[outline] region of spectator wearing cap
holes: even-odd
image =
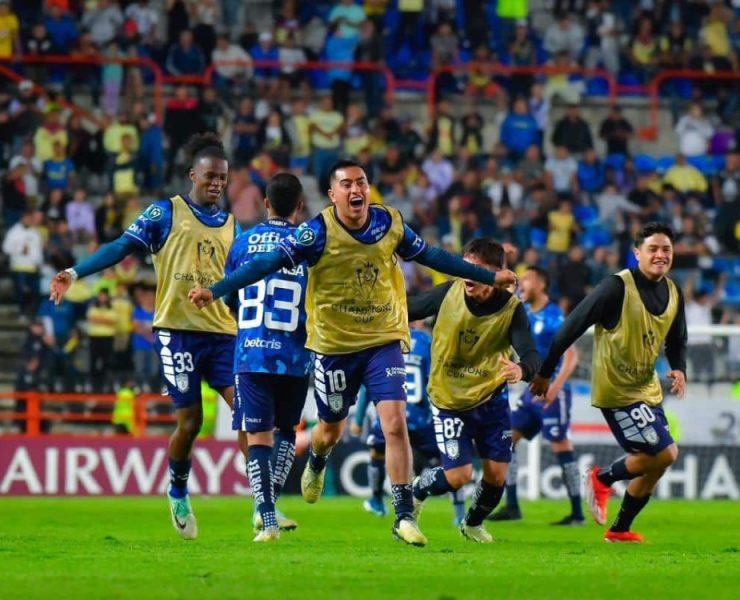
[[[194,43],[193,33],[189,30],[185,30],[181,32],[177,45],[176,44],[171,47],[167,57],[166,66],[168,72],[174,76],[195,75],[202,74],[205,69],[206,63],[202,50]]]
[[[526,100],[518,97],[514,102],[512,109],[501,124],[500,135],[500,140],[507,148],[511,159],[518,162],[522,158],[529,147],[533,145],[538,146],[540,142],[540,133],[538,125],[534,118],[529,113]]]
[[[0,58],[9,58],[15,55],[21,55],[22,49],[19,31],[20,31],[19,21],[17,16],[11,9],[9,0],[0,0]]]
[[[19,153],[11,158],[9,165],[9,171],[13,172],[17,167],[24,166],[23,174],[21,175],[23,184],[23,192],[29,205],[36,207],[40,192],[40,182],[43,171],[43,165],[34,155],[34,147],[32,141],[25,141],[22,145]]]

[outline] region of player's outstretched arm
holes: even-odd
[[[456,277],[473,280],[488,285],[496,285],[505,287],[516,282],[516,276],[512,271],[505,269],[495,273],[467,262],[460,257],[452,254],[440,248],[427,245],[420,253],[413,258],[418,263],[443,273]]]
[[[579,363],[579,356],[578,351],[575,346],[571,346],[565,352],[563,356],[563,363],[557,376],[553,381],[546,393],[543,397],[545,408],[551,405],[557,398],[559,394]]]
[[[58,273],[53,279],[50,285],[50,298],[55,304],[59,304],[71,285],[77,278],[84,277],[103,270],[116,264],[140,247],[134,240],[124,234],[117,239],[103,246],[90,256],[71,268]]]
[[[257,255],[230,274],[207,289],[192,289],[188,296],[190,301],[199,308],[203,308],[217,299],[235,292],[260,280],[283,267],[291,266],[291,261],[287,254],[279,250]]]
[[[437,315],[444,299],[453,282],[447,282],[437,286],[426,292],[407,296],[409,323]]]

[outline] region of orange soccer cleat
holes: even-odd
[[[585,498],[592,516],[599,525],[605,525],[607,518],[607,506],[609,497],[612,492],[611,487],[604,484],[597,478],[597,474],[601,468],[594,466],[586,477],[585,488]]]
[[[642,534],[628,531],[626,532],[616,532],[609,530],[605,533],[604,540],[607,542],[614,543],[623,542],[636,543],[640,544],[644,542],[644,538]]]

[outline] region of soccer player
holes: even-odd
[[[297,266],[305,261],[309,266],[306,302],[307,320],[307,348],[315,352],[315,393],[319,414],[319,424],[313,429],[308,462],[300,482],[304,498],[311,504],[317,501],[323,489],[326,463],[331,450],[341,437],[350,407],[355,401],[360,385],[364,384],[376,404],[386,442],[386,460],[396,516],[392,531],[395,536],[411,545],[426,545],[426,540],[413,517],[413,503],[410,477],[412,464],[405,415],[405,368],[402,353],[409,350],[410,342],[404,280],[397,256],[420,263],[450,275],[505,285],[515,281],[512,271],[489,272],[437,248],[430,247],[407,226],[394,208],[368,204],[370,186],[363,167],[352,161],[340,161],[329,172],[331,206],[298,228],[294,236],[288,236],[275,251],[258,256],[211,288],[190,290],[190,301],[199,306],[207,306],[215,299],[259,280],[280,268]]]
[[[440,455],[436,444],[432,414],[427,391],[431,361],[431,336],[424,330],[422,321],[411,322],[411,347],[409,353],[403,355],[406,368],[406,389],[407,395],[406,418],[411,448],[424,456],[429,463],[439,464]],[[370,461],[368,465],[368,481],[373,496],[363,503],[365,510],[382,517],[386,515],[383,487],[386,475],[385,464],[385,440],[380,422],[376,415],[367,438],[367,444],[370,449]],[[351,429],[356,436],[360,434],[369,402],[365,389],[361,389]],[[464,516],[464,503],[461,493],[454,492],[452,496],[455,523],[459,525]]]
[[[158,201],[149,206],[122,235],[73,267],[57,274],[51,284],[51,300],[59,303],[73,281],[112,266],[134,251],[151,253],[157,277],[157,287],[154,322],[156,348],[161,360],[161,371],[174,404],[177,424],[169,443],[170,484],[167,492],[173,525],[183,539],[197,538],[197,525],[188,494],[187,483],[191,467],[191,450],[203,421],[201,377],[219,392],[231,406],[233,399],[233,357],[236,326],[227,306],[222,301],[201,312],[188,302],[185,296],[192,286],[207,286],[222,278],[227,255],[235,234],[235,218],[219,208],[218,203],[225,189],[228,177],[228,164],[222,143],[216,134],[207,133],[191,137],[185,148],[190,163],[189,174],[191,185],[189,193]]]
[[[292,466],[295,456],[295,432],[300,420],[308,389],[308,371],[312,363],[310,351],[306,350],[305,307],[306,265],[300,264],[294,267],[284,268],[245,288],[240,289],[234,302],[226,302],[236,308],[238,330],[234,361],[235,393],[233,412],[233,429],[246,432],[248,461],[247,470],[255,501],[254,525],[257,532],[254,542],[267,542],[279,539],[280,529],[293,530],[298,524],[278,513],[275,504]],[[297,177],[288,173],[278,173],[270,179],[267,186],[265,204],[268,220],[238,235],[227,258],[225,271],[227,275],[262,254],[273,251],[286,237],[295,233],[297,214],[302,205],[302,186]]]
[[[432,346],[432,366],[428,390],[433,409],[436,438],[442,457],[442,466],[429,471],[414,480],[413,488],[415,511],[417,515],[427,497],[458,490],[473,479],[472,452],[477,449],[483,472],[471,505],[460,527],[463,536],[475,542],[490,543],[493,538],[483,525],[483,520],[493,511],[503,495],[507,469],[512,453],[512,436],[507,384],[530,379],[541,365],[530,331],[526,311],[517,297],[498,287],[460,280],[444,284],[409,300],[409,319],[418,319],[436,315]],[[495,272],[505,267],[505,253],[501,245],[488,238],[477,238],[468,243],[463,251],[465,260]],[[520,363],[511,362],[512,347],[518,353]]]
[[[605,468],[593,467],[586,481],[586,499],[594,519],[603,526],[607,519],[607,504],[612,484],[618,481],[629,480],[620,511],[604,539],[610,542],[643,542],[643,535],[630,531],[634,519],[646,505],[661,476],[677,460],[678,448],[671,436],[662,406],[663,394],[655,367],[662,345],[671,368],[668,377],[672,381],[671,392],[682,398],[685,392],[686,348],[687,337],[683,298],[679,288],[667,276],[672,264],[674,232],[667,224],[649,223],[638,232],[634,242],[637,267],[608,277],[570,314],[555,337],[540,371],[529,386],[533,394],[539,396],[547,394],[551,379],[561,356],[591,325],[595,325],[592,377],[592,404],[600,409],[617,441],[628,454]]]
[[[544,402],[535,398],[529,390],[525,390],[512,413],[512,436],[514,449],[521,438],[532,440],[539,432],[549,442],[562,470],[563,482],[571,502],[571,513],[552,525],[582,525],[584,520],[581,504],[580,483],[577,462],[569,432],[572,400],[569,378],[578,364],[578,356],[575,347],[569,347],[555,370],[554,379],[549,388]],[[536,266],[529,266],[521,278],[520,298],[524,303],[532,333],[540,356],[546,355],[554,336],[564,321],[563,313],[556,303],[551,303],[548,294],[549,277],[546,271]],[[517,460],[515,451],[507,474],[506,505],[488,518],[493,521],[518,520],[522,518],[517,495]]]

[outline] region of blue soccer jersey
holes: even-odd
[[[284,268],[256,283],[240,290],[235,303],[238,331],[234,360],[234,373],[264,373],[294,376],[305,376],[311,364],[311,353],[305,349],[306,335],[305,324],[306,318],[305,303],[307,268],[304,263],[291,268]],[[296,227],[285,220],[275,218],[250,229],[239,235],[235,241],[228,256],[225,271],[227,276],[257,254],[274,251],[287,236],[294,234]]]
[[[562,312],[558,305],[554,303],[550,303],[540,310],[536,312],[532,311],[530,303],[523,303],[526,311],[538,354],[542,357],[547,356],[549,350],[553,340],[557,332],[564,322],[564,317]],[[556,377],[562,364],[562,358],[561,358],[552,377]],[[565,383],[564,389],[569,389],[569,383]]]
[[[425,331],[411,328],[411,348],[409,353],[404,355],[404,360],[406,368],[407,412],[408,430],[419,430],[430,425],[432,418],[432,414],[427,392],[431,361],[431,349],[432,337]]]

